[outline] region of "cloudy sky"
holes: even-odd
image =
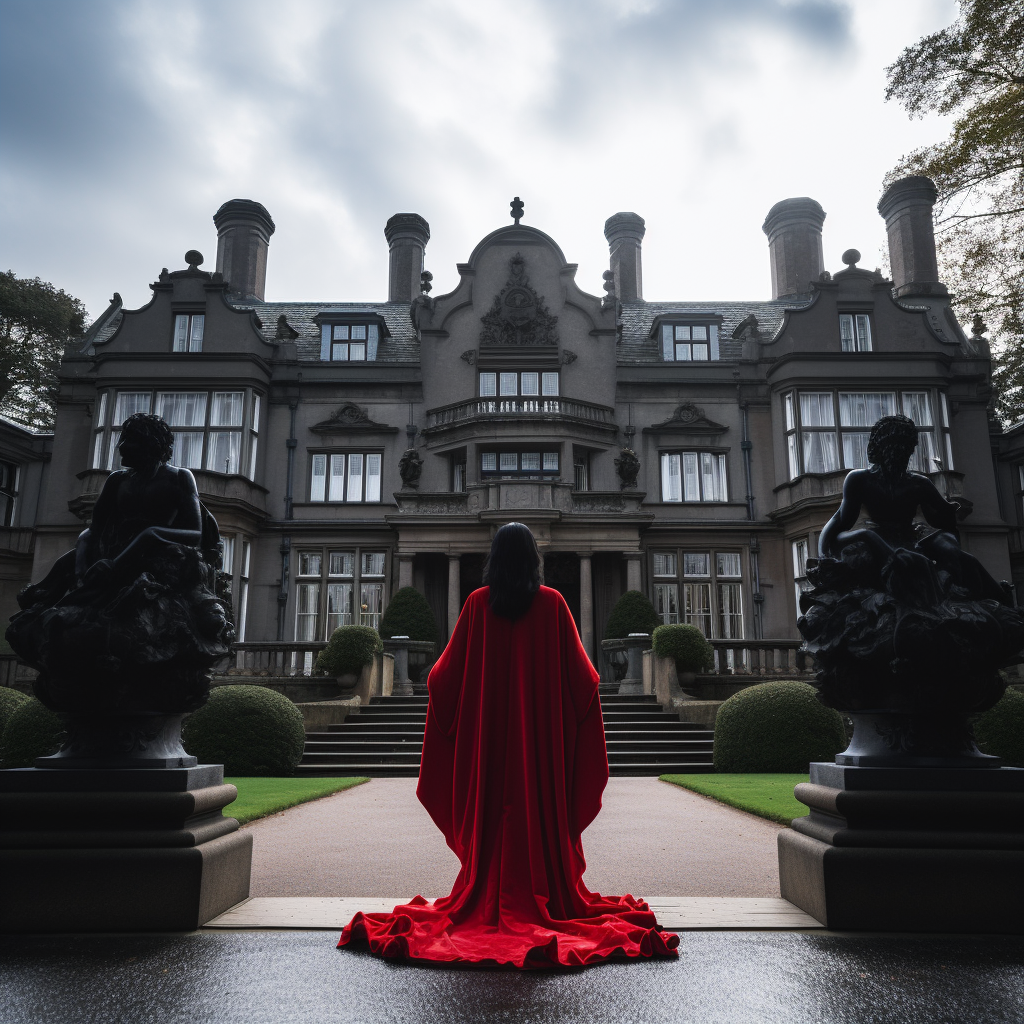
[[[384,300],[387,290],[386,218],[398,210],[420,212],[432,225],[426,265],[435,275],[435,295],[455,287],[456,267],[484,234],[507,223],[510,198],[523,197],[527,222],[551,234],[578,268],[579,285],[599,295],[608,257],[602,223],[615,211],[633,210],[645,218],[644,291],[646,299],[762,298],[771,294],[763,217],[778,199],[808,194],[824,205],[826,266],[836,271],[844,248],[860,248],[866,266],[880,264],[885,232],[875,209],[883,174],[905,151],[943,136],[941,119],[910,122],[900,107],[884,102],[885,67],[920,36],[948,24],[957,14],[952,0],[205,0],[0,0],[0,73],[4,112],[0,125],[0,265],[22,276],[40,276],[80,297],[95,316],[116,289],[130,307],[144,304],[160,267],[182,268],[185,249],[198,247],[212,270],[217,246],[211,215],[229,197],[262,201],[278,224],[270,248],[267,299]]]

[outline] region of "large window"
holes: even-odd
[[[379,328],[377,324],[322,324],[321,329],[321,361],[337,361],[360,362],[376,360],[379,340]]]
[[[0,526],[8,527],[13,525],[16,508],[20,478],[20,469],[16,464],[0,460]]]
[[[662,500],[666,502],[728,502],[728,491],[725,455],[711,452],[682,452],[678,453],[662,453],[661,458]]]
[[[174,332],[172,348],[173,352],[202,352],[205,325],[205,316],[201,314],[179,314],[175,316]]]
[[[479,373],[479,397],[557,397],[559,393],[559,371],[489,371]]]
[[[682,622],[695,625],[709,638],[742,639],[744,634],[743,620],[742,567],[740,552],[724,551],[657,551],[652,553],[652,594],[656,612],[665,624]]]
[[[295,636],[297,641],[304,642],[328,639],[335,629],[344,625],[363,625],[378,628],[384,608],[386,551],[348,549],[344,550],[315,550],[302,550],[297,553],[296,613]]]
[[[662,358],[664,361],[697,362],[719,359],[719,340],[717,324],[662,324],[660,329]]]
[[[378,453],[313,453],[310,459],[311,470],[310,481],[310,502],[379,502],[381,498],[382,455]]]
[[[942,468],[936,437],[937,428],[933,418],[931,393],[927,391],[884,392],[790,392],[783,396],[789,474],[791,479],[805,473],[824,473],[868,467],[867,447],[871,428],[881,417],[901,413],[909,417],[918,426],[919,442],[908,466],[912,471],[930,473]],[[942,412],[946,468],[952,468],[952,452],[948,434],[948,414],[944,395],[940,395]]]
[[[481,452],[480,457],[481,477],[486,478],[492,476],[542,476],[559,474],[559,453],[555,451],[538,451],[529,452],[509,451],[497,451]]]

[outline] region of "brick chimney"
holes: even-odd
[[[610,269],[614,276],[615,292],[619,301],[626,302],[642,300],[642,272],[641,247],[645,232],[645,223],[643,218],[632,212],[619,212],[607,219],[604,228],[605,236],[609,244],[610,256]]]
[[[390,248],[389,289],[388,302],[410,302],[420,295],[425,248],[430,236],[429,225],[423,217],[414,213],[396,213],[387,222],[383,231]]]
[[[947,295],[947,289],[939,282],[933,224],[933,207],[937,197],[937,189],[932,180],[924,176],[908,176],[895,182],[886,190],[878,204],[878,211],[886,222],[892,276],[896,296]]]
[[[234,199],[223,204],[214,215],[213,219],[218,232],[218,243],[216,269],[229,285],[229,295],[234,299],[247,302],[264,302],[267,259],[269,240],[276,228],[271,216],[262,204],[248,199]]]
[[[768,238],[771,270],[773,299],[788,298],[811,293],[811,281],[818,280],[824,268],[822,246],[822,226],[826,215],[819,203],[807,196],[780,201],[771,208],[762,227]]]

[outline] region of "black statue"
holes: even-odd
[[[635,489],[640,468],[640,462],[635,452],[630,448],[622,448],[620,457],[614,460],[615,465],[620,479],[620,490]]]
[[[124,469],[110,474],[96,502],[90,527],[80,534],[75,549],[60,556],[46,577],[17,596],[22,611],[14,616],[5,636],[22,659],[40,671],[34,690],[43,704],[66,716],[69,738],[53,766],[112,761],[111,742],[136,763],[149,751],[152,762],[181,763],[180,740],[175,739],[182,715],[204,704],[210,685],[209,671],[216,660],[226,655],[234,636],[225,606],[216,593],[221,546],[216,521],[200,503],[191,471],[168,466],[174,438],[162,418],[139,413],[128,418],[122,426],[118,447]]]
[[[423,460],[415,448],[411,447],[403,453],[400,460],[399,469],[404,488],[418,488],[423,466]]]
[[[841,505],[820,535],[818,560],[808,560],[807,576],[814,588],[802,595],[798,626],[816,660],[818,693],[825,704],[852,714],[857,728],[851,748],[836,760],[854,764],[953,763],[980,767],[999,762],[979,755],[970,737],[968,715],[993,707],[1006,688],[997,669],[1024,660],[1024,618],[1012,605],[1008,585],[997,583],[975,557],[960,549],[956,504],[945,499],[926,476],[908,472],[908,462],[918,442],[918,430],[908,417],[896,415],[881,418],[872,429],[868,447],[869,469],[850,471],[845,480]],[[855,528],[863,509],[869,518],[866,528]],[[919,509],[925,522],[914,522]]]

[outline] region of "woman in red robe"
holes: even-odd
[[[661,931],[646,904],[629,896],[603,897],[586,889],[581,833],[597,816],[609,774],[597,674],[586,655],[566,603],[557,591],[540,586],[540,555],[528,527],[514,522],[497,531],[485,571],[485,586],[468,597],[448,646],[428,676],[429,704],[417,795],[463,865],[450,895],[430,904],[419,896],[388,914],[357,914],[344,930],[338,946],[359,942],[381,957],[422,961],[512,964],[517,967],[579,966],[610,959],[674,956],[679,936]]]

